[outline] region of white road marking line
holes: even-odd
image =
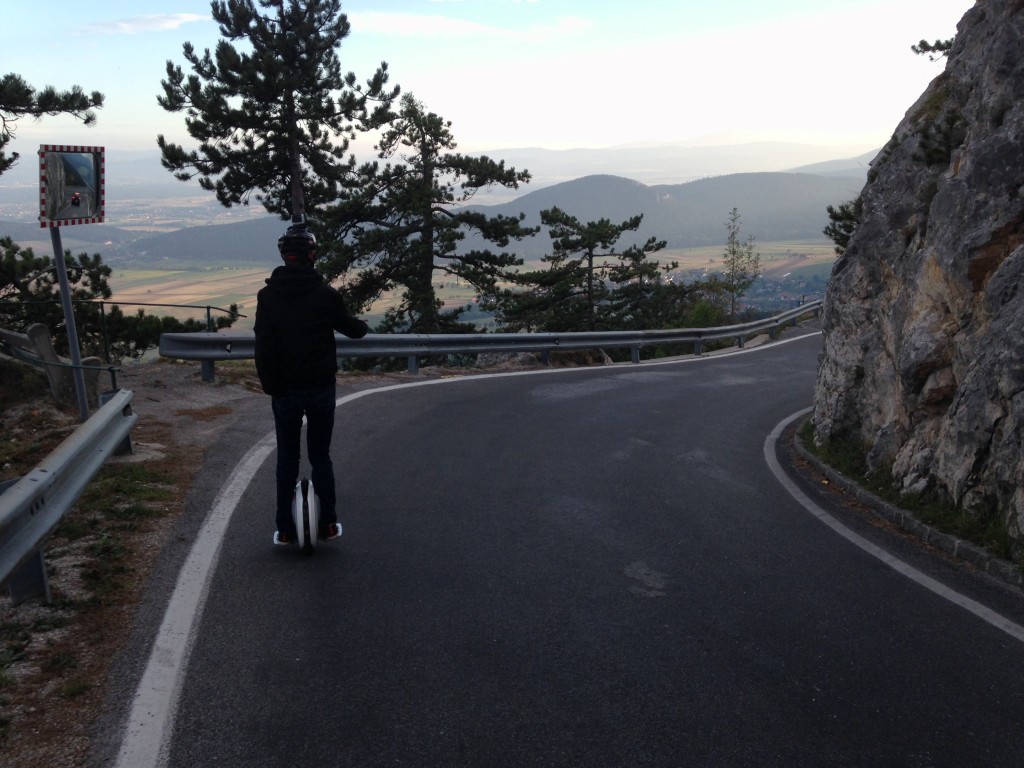
[[[140,768],[165,764],[177,701],[185,669],[205,603],[210,579],[218,559],[225,530],[242,495],[267,457],[276,448],[272,431],[250,449],[242,458],[218,496],[193,545],[180,573],[152,649],[148,663],[137,689],[116,764],[117,768]]]
[[[814,502],[787,476],[776,458],[776,445],[779,438],[789,424],[810,412],[813,408],[807,408],[792,415],[776,426],[764,443],[764,456],[769,467],[780,483],[807,511],[838,534],[899,573],[941,597],[960,607],[1019,641],[1024,643],[1024,628],[978,602],[950,588],[872,543],[842,524]]]

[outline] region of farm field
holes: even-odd
[[[836,258],[834,244],[828,241],[802,241],[761,243],[754,241],[754,252],[761,255],[761,265],[765,278],[778,279],[784,274],[799,268],[813,267],[826,264],[830,267]],[[679,270],[685,272],[697,269],[716,269],[721,264],[724,248],[721,244],[696,248],[678,249],[666,249],[655,254],[658,261],[663,263],[673,261],[679,262]]]
[[[255,320],[256,295],[270,273],[270,269],[241,268],[197,271],[115,270],[108,281],[113,293],[108,303],[118,304],[125,313],[132,313],[141,308],[148,314],[163,316],[168,315],[183,320],[189,318],[204,319],[207,306],[227,309],[235,302],[241,315],[232,327],[236,330],[250,330]],[[474,292],[467,286],[450,283],[438,284],[438,295],[447,307],[465,305],[473,300]],[[397,304],[397,298],[385,295],[370,312],[359,315],[372,324],[382,320],[386,309]],[[213,312],[214,318],[223,313]]]
[[[210,306],[226,310],[235,302],[240,313],[246,317],[239,318],[234,327],[240,329],[250,329],[254,320],[256,294],[270,273],[269,269],[252,268],[193,271],[115,270],[108,281],[113,293],[109,302],[120,304],[123,312],[130,313],[141,307],[147,314],[168,315],[181,319],[205,317],[205,307]],[[190,309],[179,307],[159,307],[146,305],[174,305],[197,306],[203,309]]]
[[[830,268],[836,257],[833,243],[825,240],[812,241],[754,242],[754,252],[761,255],[761,266],[766,278],[777,279],[786,273],[798,268],[819,267],[826,264]],[[688,273],[693,271],[720,268],[724,249],[723,244],[688,248],[667,248],[653,254],[652,258],[661,265],[674,261],[679,263],[678,271]],[[537,260],[528,262],[526,266],[531,269],[543,269],[543,263]]]

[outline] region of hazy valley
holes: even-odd
[[[597,150],[503,150],[488,154],[518,168],[530,168],[534,181],[512,194],[480,194],[471,203],[505,215],[525,214],[527,224],[539,224],[539,211],[556,206],[584,221],[606,218],[619,222],[642,212],[644,219],[635,241],[655,236],[668,242],[659,259],[680,261],[680,273],[691,274],[714,268],[725,241],[725,221],[734,206],[742,214],[742,237],[753,236],[767,279],[751,293],[752,303],[780,304],[822,291],[835,254],[821,231],[828,222],[825,208],[856,197],[863,185],[871,154],[795,165],[786,164],[822,158],[825,149],[795,144],[747,144],[697,147],[646,147]],[[181,183],[160,167],[156,153],[107,153],[105,223],[61,227],[62,245],[73,252],[99,253],[115,272],[111,281],[115,301],[154,304],[239,305],[243,314],[251,314],[256,291],[277,260],[275,244],[283,223],[255,206],[225,209],[194,183]],[[52,249],[49,233],[36,224],[38,182],[30,161],[24,159],[0,179],[0,234],[47,255]],[[510,247],[527,262],[536,262],[549,251],[549,240],[543,233]],[[451,284],[440,289],[447,303],[465,303],[473,298],[467,287]],[[151,310],[179,315],[190,312]],[[683,179],[675,184],[657,180]]]

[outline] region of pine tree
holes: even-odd
[[[622,282],[640,276],[639,266],[647,255],[665,246],[663,242],[651,238],[644,246],[621,253],[615,251],[615,245],[624,233],[638,230],[643,215],[635,216],[617,225],[606,219],[584,223],[556,207],[541,211],[541,223],[548,228],[553,252],[542,259],[550,266],[545,270],[528,271],[517,276],[517,282],[524,290],[505,292],[498,300],[500,321],[507,330],[539,330],[551,332],[594,331],[604,322],[598,310],[611,300],[608,276],[616,268]],[[649,264],[644,264],[644,270],[649,270]]]
[[[829,205],[826,209],[830,222],[822,232],[835,243],[835,252],[839,255],[843,255],[856,229],[862,212],[863,202],[862,197],[859,196],[852,201],[844,202],[837,207]]]
[[[187,78],[181,67],[168,60],[160,105],[169,112],[185,112],[186,129],[200,147],[189,151],[158,136],[163,165],[182,181],[197,177],[202,188],[213,192],[224,206],[247,204],[251,194],[270,212],[286,217],[309,213],[338,196],[341,184],[354,168],[355,160],[346,154],[357,129],[372,127],[396,96],[399,88],[387,91],[387,66],[384,62],[364,87],[357,85],[354,72],[343,76],[337,51],[351,28],[346,16],[340,12],[340,0],[230,0],[210,3],[222,37],[214,52],[197,53],[191,43],[183,43],[183,53],[193,72]],[[231,44],[242,40],[250,50],[239,50]]]
[[[463,308],[444,311],[433,286],[438,275],[467,283],[483,295],[493,295],[521,262],[514,254],[486,249],[468,250],[460,246],[470,230],[498,248],[506,248],[512,240],[533,234],[537,230],[521,226],[523,217],[491,216],[464,207],[477,190],[495,185],[513,189],[529,180],[529,172],[506,168],[503,161],[457,154],[450,122],[427,110],[410,93],[402,97],[400,112],[392,116],[377,146],[380,161],[362,166],[353,185],[336,204],[325,210],[322,222],[330,248],[321,257],[325,274],[330,278],[353,274],[346,287],[356,306],[367,306],[387,291],[402,289],[399,305],[389,310],[382,331],[449,332],[472,329],[458,322]]]
[[[207,331],[207,323],[199,319],[179,320],[170,316],[146,315],[142,309],[126,316],[118,306],[102,306],[101,302],[112,297],[109,282],[111,268],[103,263],[100,254],[73,256],[70,250],[64,250],[64,257],[82,352],[87,355],[98,355],[115,364],[125,357],[140,357],[146,350],[157,347],[161,332]],[[62,354],[67,354],[68,338],[64,333],[55,333],[65,322],[59,295],[57,271],[53,257],[36,255],[31,248],[22,249],[7,236],[0,239],[0,328],[24,328],[33,323],[42,323],[50,329],[55,349]],[[232,326],[238,314],[236,305],[232,305],[229,315],[218,317],[214,323],[218,329]]]
[[[103,107],[104,95],[97,91],[87,94],[77,84],[67,91],[57,91],[53,86],[46,86],[39,92],[17,74],[6,74],[0,80],[0,174],[13,167],[20,154],[13,151],[9,156],[3,150],[14,137],[18,119],[23,116],[38,118],[45,116],[69,115],[79,120],[85,125],[92,125],[97,118],[93,110]]]
[[[728,236],[725,250],[723,254],[724,272],[722,276],[725,292],[729,296],[730,306],[729,314],[732,319],[736,318],[738,300],[760,276],[760,254],[754,254],[754,239],[751,235],[745,243],[740,241],[741,220],[738,208],[732,208],[726,225]]]
[[[928,55],[930,61],[936,61],[941,58],[948,57],[956,37],[945,39],[936,39],[932,44],[922,38],[917,45],[911,45],[911,49],[915,54],[922,55]]]
[[[650,255],[664,248],[667,242],[651,237],[642,245],[631,246],[619,255],[617,264],[608,271],[608,280],[611,290],[604,314],[606,327],[616,330],[642,330],[677,327],[682,324],[687,288],[668,280],[668,274],[679,267],[676,260],[663,265],[652,259]]]

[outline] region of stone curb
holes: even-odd
[[[1024,587],[1024,571],[1015,563],[996,556],[986,549],[943,532],[919,520],[910,513],[871,493],[823,462],[804,447],[797,435],[805,420],[797,423],[791,437],[792,444],[797,454],[827,478],[869,508],[875,515],[892,523],[922,541],[957,559],[967,563],[990,575],[1016,587]]]

